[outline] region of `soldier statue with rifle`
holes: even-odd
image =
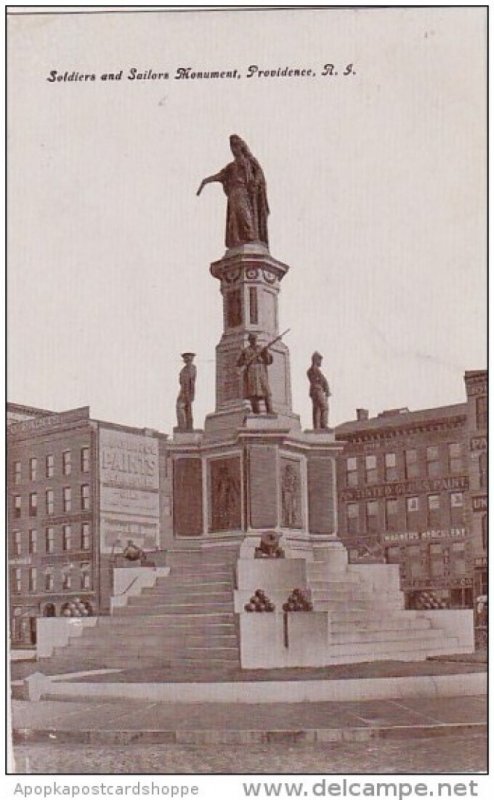
[[[282,337],[284,333],[280,335],[263,347],[257,344],[257,334],[249,333],[248,338],[249,344],[241,353],[237,361],[237,367],[244,367],[243,384],[244,397],[250,400],[253,414],[260,414],[260,400],[264,401],[267,414],[274,414],[269,383],[267,367],[273,362],[273,356],[269,351],[270,347]]]

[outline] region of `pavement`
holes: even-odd
[[[13,743],[17,745],[27,744],[144,745],[193,745],[208,746],[222,744],[255,746],[261,744],[321,744],[331,742],[368,742],[374,739],[406,739],[463,735],[485,735],[487,728],[487,697],[483,695],[466,697],[413,698],[351,702],[285,703],[265,704],[152,702],[140,700],[102,700],[88,698],[73,700],[43,700],[36,702],[13,699],[11,707]]]

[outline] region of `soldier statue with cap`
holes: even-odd
[[[313,410],[313,426],[314,430],[323,430],[328,429],[328,420],[329,408],[328,399],[330,395],[330,391],[328,382],[323,374],[321,369],[322,359],[322,355],[316,351],[312,356],[312,363],[307,373],[310,384],[310,389],[309,394],[312,400]]]
[[[193,431],[193,426],[192,405],[195,395],[196,368],[193,362],[196,353],[185,352],[181,354],[184,364],[179,375],[180,392],[177,399],[176,406],[178,431]]]

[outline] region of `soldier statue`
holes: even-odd
[[[266,413],[273,414],[271,394],[268,378],[267,366],[273,363],[273,357],[267,347],[262,347],[257,344],[257,335],[251,332],[248,336],[249,345],[241,353],[237,361],[237,367],[244,367],[243,384],[244,397],[250,400],[253,414],[260,414],[260,400],[264,400],[266,408]]]
[[[177,423],[178,431],[193,431],[193,426],[192,405],[195,395],[196,367],[192,362],[196,354],[187,352],[180,354],[185,364],[181,370],[179,376],[180,392],[176,401]]]
[[[310,389],[309,394],[312,400],[313,410],[313,426],[314,430],[327,430],[329,409],[328,399],[330,395],[329,385],[321,370],[322,359],[322,355],[316,351],[312,356],[312,363],[307,373],[310,384]]]

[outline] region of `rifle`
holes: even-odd
[[[246,362],[243,366],[246,370],[260,354],[265,352],[272,347],[275,343],[283,338],[291,329],[286,329],[285,331],[266,344],[258,353]]]

